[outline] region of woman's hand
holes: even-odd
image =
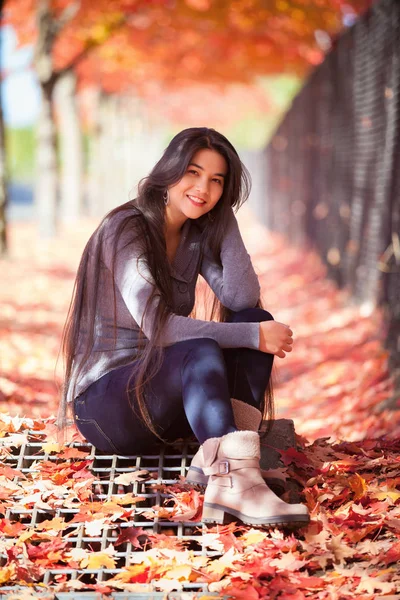
[[[289,326],[272,320],[271,321],[260,322],[260,332],[259,349],[263,352],[273,354],[281,358],[285,357],[287,352],[291,352],[293,341],[293,333]]]

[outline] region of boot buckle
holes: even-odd
[[[218,467],[219,467],[218,474],[221,475],[225,475],[229,473],[230,471],[229,466],[229,461],[225,460],[221,461],[220,460]]]

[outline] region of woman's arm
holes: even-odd
[[[225,236],[222,241],[220,258],[222,263],[222,267],[216,263],[209,253],[204,253],[200,272],[223,305],[229,309],[235,311],[255,307],[260,297],[260,287],[259,282],[241,236],[236,218],[232,210],[230,210],[230,215]]]
[[[144,317],[145,308],[153,292],[155,285],[152,277],[144,261],[139,258],[140,253],[134,244],[127,245],[123,234],[118,243],[118,251],[115,265],[114,280],[127,308],[138,325],[142,326],[144,335],[150,340],[152,335],[156,308],[159,300],[157,296],[152,299]],[[188,339],[203,338],[207,337],[215,340],[222,347],[245,347],[259,349],[259,323],[219,323],[194,319],[187,317],[171,314],[166,323],[160,343],[164,347]],[[112,271],[112,235],[104,246],[103,261],[108,269]]]

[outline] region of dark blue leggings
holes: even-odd
[[[210,437],[219,437],[236,430],[230,399],[235,398],[256,407],[260,406],[271,375],[274,355],[246,348],[221,349],[213,339],[200,338],[180,342],[166,348],[161,369],[151,381],[146,391],[146,402],[153,424],[163,439],[170,441],[195,435],[200,444]],[[85,438],[103,452],[127,455],[142,453],[150,450],[159,440],[143,423],[139,416],[132,411],[126,389],[128,381],[132,373],[132,363],[111,371],[94,383],[74,401],[75,423]],[[234,313],[231,322],[260,322],[274,319],[269,313],[257,307]]]

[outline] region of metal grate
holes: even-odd
[[[206,600],[209,598],[217,598],[221,600],[229,597],[208,592],[205,596],[203,592],[171,592],[167,594],[163,592],[142,593],[120,592],[113,592],[112,596],[108,595],[102,595],[96,592],[57,592],[51,596],[51,600],[123,600]],[[3,588],[0,592],[0,597],[7,597],[11,600],[33,600],[37,598],[45,600],[50,600],[49,591],[36,589],[31,596],[26,595],[26,588],[14,587],[16,588]],[[25,595],[18,595],[25,591]],[[392,600],[397,600],[400,596],[395,598]]]
[[[108,595],[102,595],[96,592],[75,592],[71,593],[67,592],[57,592],[51,596],[51,600],[122,600],[205,600],[209,598],[217,598],[221,600],[229,597],[207,592],[205,597],[203,592],[172,592],[167,594],[162,592],[142,593],[118,592],[113,592],[112,596]],[[45,600],[49,600],[49,591],[36,589],[31,597],[26,595],[26,588],[14,587],[16,588],[3,588],[0,592],[0,597],[7,597],[11,600],[33,600],[37,598]],[[18,595],[25,591],[25,596]]]
[[[156,448],[157,454],[149,454],[137,456],[100,455],[91,444],[74,442],[66,445],[67,448],[75,448],[89,453],[85,460],[93,461],[90,469],[95,477],[92,487],[93,495],[90,502],[105,501],[113,496],[124,495],[130,492],[134,495],[144,497],[140,504],[124,505],[128,510],[135,509],[128,522],[116,520],[113,525],[105,528],[100,536],[86,536],[83,523],[73,523],[62,532],[63,538],[67,538],[71,548],[81,548],[96,551],[105,550],[110,543],[114,543],[118,534],[117,527],[121,530],[126,527],[140,527],[151,533],[162,533],[168,529],[168,534],[187,541],[187,550],[193,551],[194,555],[213,556],[219,554],[205,547],[202,540],[203,529],[201,522],[175,522],[158,518],[148,519],[142,514],[151,507],[158,505],[162,506],[165,500],[172,497],[158,484],[176,484],[180,476],[184,476],[198,445],[185,444]],[[53,568],[46,571],[42,582],[47,586],[56,585],[60,577],[71,579],[79,578],[83,582],[89,584],[104,582],[121,572],[123,568],[141,561],[137,557],[144,551],[134,547],[128,542],[116,547],[117,552],[115,556],[116,567],[112,569],[102,568],[94,570],[85,569]],[[7,445],[7,452],[2,460],[3,464],[21,471],[25,474],[38,472],[43,461],[55,462],[60,460],[57,454],[47,454],[41,449],[45,441],[37,431],[28,431],[28,440],[35,439],[18,447]],[[79,511],[80,503],[76,502],[76,507],[67,506],[61,501],[60,506],[52,510],[11,507],[7,509],[4,516],[12,521],[18,521],[33,528],[45,520],[62,517],[68,524]],[[115,479],[121,474],[146,469],[153,477],[144,481],[136,481],[128,486],[116,483]],[[166,593],[134,594],[124,593],[113,593],[114,598],[138,598],[165,597]],[[196,592],[207,591],[207,584],[193,582],[183,584],[182,592]],[[100,597],[90,593],[74,592],[57,594],[57,598]],[[2,587],[2,595],[8,590],[15,592],[15,587]],[[67,459],[72,463],[83,458]],[[179,598],[179,592],[169,596]],[[17,504],[19,497],[13,497]]]

